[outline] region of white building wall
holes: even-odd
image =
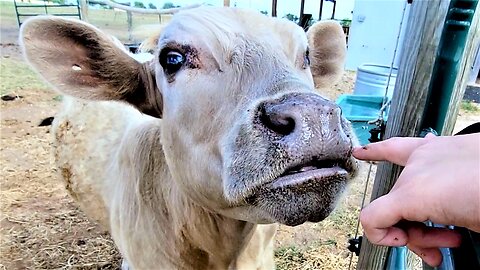
[[[403,9],[407,0],[356,0],[353,11],[353,17],[349,35],[346,65],[346,70],[356,70],[358,66],[364,63],[372,63],[390,66],[392,61],[402,16]],[[398,67],[398,62],[400,58],[400,53],[403,42],[404,30],[402,30],[402,35],[400,39],[394,65]],[[407,5],[402,29],[406,26],[408,17],[409,5]]]

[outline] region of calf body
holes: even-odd
[[[229,269],[273,269],[273,239],[276,225],[258,225],[223,217],[199,206],[184,196],[175,185],[165,163],[160,141],[161,121],[142,114],[132,107],[120,103],[104,102],[87,102],[66,97],[63,110],[56,115],[53,128],[55,136],[55,159],[68,191],[90,218],[94,219],[110,230],[115,241],[131,266],[137,269],[155,269],[160,265],[165,269]]]
[[[35,69],[58,90],[75,98],[68,97],[54,124],[56,161],[69,192],[87,214],[109,229],[117,246],[132,268],[139,269],[264,269],[273,268],[273,239],[277,222],[293,226],[309,221],[317,222],[325,218],[332,210],[338,197],[357,167],[351,155],[352,144],[351,131],[337,106],[314,91],[314,82],[321,87],[327,87],[339,77],[343,64],[345,41],[341,28],[335,23],[325,22],[313,25],[307,37],[299,27],[290,22],[236,9],[202,7],[178,13],[155,40],[154,59],[146,63],[137,62],[112,40],[93,27],[81,22],[49,17],[32,19],[22,27],[22,39],[25,55]]]

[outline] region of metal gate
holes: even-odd
[[[71,17],[76,17],[82,20],[80,9],[79,0],[69,1],[72,4],[65,4],[64,1],[59,1],[64,3],[57,4],[51,1],[44,0],[42,1],[35,1],[35,3],[26,3],[22,1],[14,0],[15,11],[16,13],[18,26],[20,27],[24,20],[30,17],[40,15],[49,15]]]

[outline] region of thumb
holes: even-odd
[[[403,219],[399,207],[399,201],[395,200],[395,195],[388,194],[374,200],[361,211],[360,220],[366,236],[372,244],[391,246],[400,246],[405,245],[408,241],[408,233],[401,228],[393,226]]]

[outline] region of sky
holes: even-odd
[[[199,3],[204,3],[216,6],[223,6],[223,0],[147,0],[131,0],[131,2],[139,1],[145,4],[152,3],[158,7],[162,7],[165,2],[172,2],[173,4],[182,6]],[[251,8],[260,11],[266,11],[271,15],[271,0],[230,0],[230,5],[245,8]],[[299,16],[300,10],[300,0],[277,0],[277,16],[282,17],[289,13]],[[351,11],[353,10],[354,0],[337,0],[335,19],[351,19],[352,17]],[[312,14],[314,19],[318,19],[318,16],[320,4],[320,0],[305,0],[305,9],[304,13],[308,13]],[[330,19],[331,17],[333,7],[333,3],[325,0],[323,8],[322,19]]]

